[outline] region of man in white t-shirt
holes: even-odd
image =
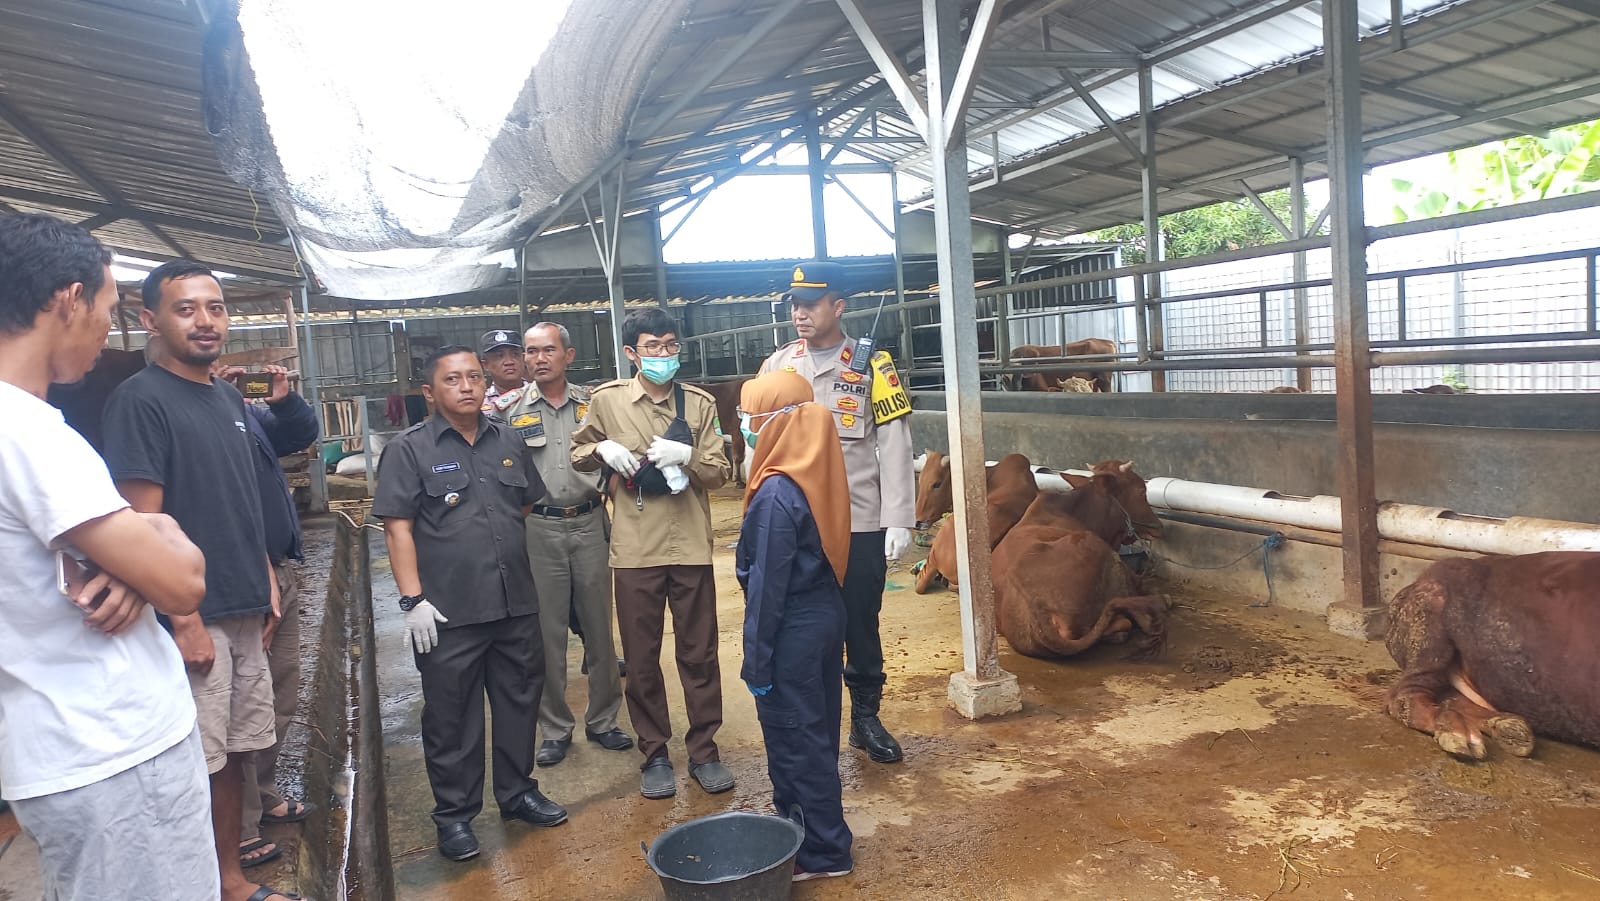
[[[182,615],[195,612],[204,593],[204,559],[171,518],[134,512],[116,490],[104,463],[44,398],[51,382],[76,382],[92,367],[105,341],[117,295],[109,251],[82,229],[51,216],[19,215],[0,219],[0,561],[0,713],[0,784],[22,827],[37,843],[47,899],[151,898],[216,901],[220,893],[205,766],[185,670],[176,646],[158,623],[155,614]]]

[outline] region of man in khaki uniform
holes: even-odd
[[[789,370],[811,379],[816,400],[831,411],[841,440],[851,495],[852,534],[843,591],[846,610],[846,662],[843,678],[852,698],[849,745],[863,750],[876,762],[895,762],[904,757],[900,745],[881,723],[878,714],[885,677],[879,621],[888,560],[900,558],[909,547],[914,519],[914,473],[907,401],[886,353],[874,360],[865,373],[851,369],[857,343],[844,332],[842,321],[847,293],[840,289],[844,267],[824,260],[797,264],[792,271],[790,291],[783,297],[791,305],[791,317],[800,338],[781,347],[762,364],[761,373]],[[873,379],[892,381],[892,400],[874,409]]]
[[[708,490],[722,486],[731,474],[712,396],[699,388],[676,382],[679,347],[674,320],[659,307],[630,313],[621,326],[625,355],[639,370],[637,377],[609,382],[593,391],[587,416],[573,437],[572,463],[579,472],[601,471],[615,508],[610,550],[619,630],[629,669],[625,695],[642,754],[641,793],[649,799],[675,795],[675,778],[666,747],[672,726],[659,662],[666,606],[672,608],[676,660],[690,724],[686,737],[690,772],[708,793],[731,790],[735,778],[721,761],[713,736],[722,723],[722,710]]]
[[[560,764],[569,750],[576,721],[565,697],[568,673],[567,632],[573,615],[581,628],[589,690],[585,726],[586,737],[607,750],[624,751],[633,747],[633,739],[619,728],[616,719],[622,703],[622,687],[615,661],[611,622],[612,594],[608,555],[608,525],[597,474],[576,472],[571,461],[572,434],[589,410],[589,392],[566,381],[566,371],[576,354],[566,327],[541,321],[522,336],[526,368],[533,381],[499,414],[528,445],[547,489],[527,520],[527,547],[535,583],[542,602],[539,611],[545,654],[545,681],[538,712],[542,741],[536,758],[539,767]]]

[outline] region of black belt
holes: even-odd
[[[567,507],[556,506],[534,505],[531,511],[537,515],[550,518],[572,518],[586,514],[603,505],[603,499],[597,498],[578,505]]]

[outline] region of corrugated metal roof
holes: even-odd
[[[93,225],[96,236],[122,252],[157,260],[182,254],[246,276],[298,281],[295,257],[279,219],[224,174],[201,114],[201,24],[193,7],[177,0],[10,0],[0,6],[0,207],[20,212],[45,212]]]
[[[202,121],[200,78],[201,27],[189,0],[9,0],[0,12],[0,201],[13,210],[42,210],[89,221],[109,244],[155,259],[182,252],[244,274],[294,278],[297,269],[280,221],[224,175]],[[1288,154],[1304,157],[1309,175],[1320,175],[1324,125],[1320,4],[1311,0],[1012,0],[997,31],[993,53],[1053,50],[1122,54],[1124,68],[1076,69],[1108,114],[1130,127],[1138,99],[1127,60],[1154,61],[1162,208],[1166,212],[1239,196],[1239,179],[1259,190],[1286,184]],[[815,110],[826,134],[840,136],[873,103],[878,111],[858,136],[886,139],[852,145],[852,153],[893,164],[912,182],[927,175],[926,154],[833,0],[803,0],[694,98],[684,95],[696,77],[727,61],[760,21],[793,0],[695,0],[655,69],[634,121],[645,123],[687,100],[654,135],[637,135],[624,164],[631,209],[678,202],[714,178],[727,178],[759,148],[801,126]],[[1390,34],[1389,0],[1361,0],[1368,161],[1376,164],[1600,116],[1594,46],[1600,38],[1600,4],[1590,0],[1405,0],[1404,47]],[[968,124],[974,215],[1050,237],[1138,219],[1138,165],[1055,70],[988,65],[981,71]],[[919,0],[874,0],[866,5],[880,32],[919,80],[922,33]],[[549,225],[575,224],[582,213],[570,208]]]
[[[1321,3],[1298,0],[1264,3],[1241,0],[1060,0],[1015,4],[997,31],[991,52],[1080,51],[1152,60],[1164,212],[1239,197],[1238,178],[1261,190],[1286,185],[1290,152],[1306,159],[1308,175],[1320,175],[1325,126],[1324,83],[1320,75]],[[1491,0],[1403,0],[1405,48],[1393,42],[1390,0],[1361,0],[1359,14],[1368,88],[1363,105],[1372,163],[1388,162],[1600,116],[1594,88],[1598,5],[1584,0],[1544,3]],[[731,173],[740,157],[802,123],[807,108],[821,109],[826,134],[842,135],[864,102],[886,94],[861,45],[831,0],[805,3],[712,89],[717,103],[692,102],[662,133],[643,142],[629,158],[630,195],[639,206],[674,202]],[[1139,165],[1053,68],[988,65],[981,71],[967,128],[975,216],[1057,237],[1139,218]],[[668,53],[662,83],[679,85],[698,60],[711,58],[767,5],[705,0]],[[851,153],[893,164],[913,192],[931,176],[925,152],[905,116],[890,99],[860,134],[897,140],[852,145]],[[920,3],[897,1],[866,4],[878,30],[920,79]],[[1136,72],[1108,67],[1074,70],[1111,117],[1130,130],[1138,109]],[[1515,104],[1516,115],[1486,119],[1475,112],[1498,103]],[[660,108],[677,94],[663,89],[643,109]],[[1396,132],[1406,140],[1376,144]]]

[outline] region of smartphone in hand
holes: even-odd
[[[86,560],[81,560],[67,550],[57,550],[56,555],[56,578],[58,591],[70,601],[76,604],[76,597],[83,588],[98,572],[98,567]],[[96,598],[84,612],[89,613],[98,606],[100,598]]]

